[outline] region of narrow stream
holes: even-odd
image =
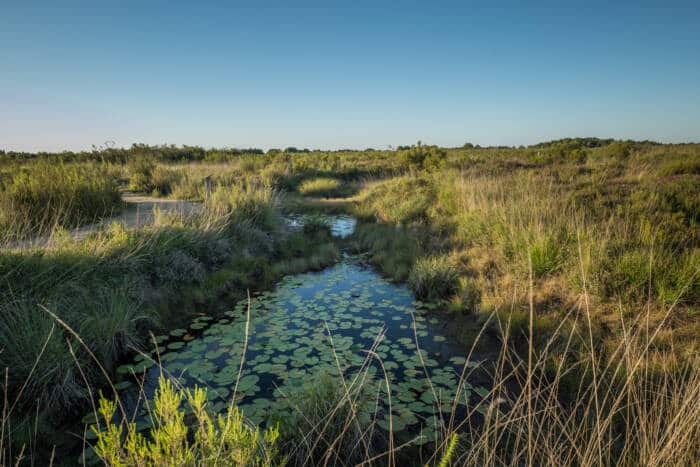
[[[273,290],[251,297],[250,318],[247,323],[248,301],[239,302],[217,322],[206,316],[195,319],[188,329],[178,329],[158,338],[161,368],[142,356],[117,371],[123,374],[145,372],[144,394],[152,395],[161,374],[177,380],[185,387],[208,387],[210,408],[225,412],[238,379],[236,398],[238,405],[252,422],[262,424],[285,396],[327,374],[336,378],[341,374],[350,379],[367,359],[371,360],[367,374],[374,376],[375,388],[380,391],[380,407],[365,415],[377,419],[380,427],[389,428],[385,377],[390,381],[392,403],[392,427],[393,431],[414,430],[433,423],[440,411],[450,413],[454,399],[463,407],[472,402],[475,394],[484,394],[483,388],[464,385],[460,394],[456,393],[459,377],[466,363],[463,348],[447,339],[444,322],[432,313],[434,305],[417,301],[408,287],[389,282],[356,257],[346,256],[341,262],[322,271],[285,277]],[[334,235],[346,236],[352,233],[356,221],[346,216],[332,217]],[[128,379],[120,384],[126,400],[135,400],[135,384]],[[243,372],[239,375],[244,345],[247,340]],[[302,225],[303,218],[298,217],[291,220],[292,225]]]

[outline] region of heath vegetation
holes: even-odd
[[[135,145],[131,148],[45,154],[0,152],[0,363],[3,395],[0,444],[0,463],[67,464],[76,460],[113,465],[427,464],[432,465],[694,465],[700,458],[700,366],[700,145],[571,138],[525,147],[478,147],[440,148],[419,143],[394,150],[335,151],[232,149]],[[133,229],[109,219],[127,207],[120,194],[125,190],[200,203],[202,208],[186,215],[156,212],[150,224]],[[170,369],[167,355],[200,348],[200,370],[228,358],[215,387],[150,373],[150,384],[138,375],[156,368]],[[363,268],[342,258],[372,264],[386,279],[342,291],[311,287],[316,276],[300,275],[335,265],[328,286],[362,277]],[[293,381],[306,374],[292,390],[281,386],[275,406],[257,395],[267,371]],[[327,212],[353,215],[359,222],[349,238],[333,237]],[[142,387],[136,394],[147,429],[128,417],[121,386]],[[83,238],[73,238],[71,228],[99,224]],[[289,214],[316,213],[295,229]],[[443,341],[453,356],[450,364],[437,361]],[[225,354],[212,351],[213,338],[224,338]],[[396,286],[381,297],[370,295],[390,282]],[[53,240],[42,247],[25,241],[46,236]],[[336,333],[356,329],[355,341]],[[407,334],[400,339],[389,336],[391,329]],[[214,333],[226,326],[235,336]]]

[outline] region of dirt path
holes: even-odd
[[[200,210],[202,205],[196,202],[158,198],[140,195],[124,191],[122,198],[128,205],[119,215],[103,219],[98,222],[82,226],[69,230],[69,235],[75,239],[83,239],[90,233],[101,229],[113,222],[123,223],[127,228],[136,228],[151,224],[154,220],[154,208],[158,208],[163,212],[187,216]],[[23,249],[46,246],[50,241],[50,237],[38,237],[31,239],[14,242],[0,247],[6,249]]]

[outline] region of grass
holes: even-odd
[[[11,241],[37,235],[45,235],[58,226],[69,227],[92,222],[119,212],[123,206],[120,196],[115,172],[106,166],[95,164],[52,164],[45,162],[24,168],[18,171],[0,185],[0,237],[5,241]]]
[[[335,197],[341,194],[342,183],[338,179],[326,177],[320,177],[303,181],[298,188],[299,193],[306,196],[326,197],[327,198]]]
[[[574,139],[521,148],[439,148],[420,146],[393,151],[351,151],[236,156],[225,162],[172,163],[146,158],[122,165],[93,162],[49,164],[44,157],[0,166],[0,218],[8,241],[96,220],[119,208],[118,180],[125,176],[134,190],[205,201],[203,212],[190,218],[158,216],[154,226],[131,231],[115,225],[77,242],[66,238],[42,249],[0,252],[0,313],[0,368],[8,368],[2,387],[6,397],[0,463],[15,461],[23,444],[35,458],[37,440],[55,440],[67,416],[86,406],[104,382],[119,357],[147,344],[149,329],[170,329],[190,320],[190,310],[270,286],[282,275],[321,268],[341,257],[324,224],[312,221],[304,232],[286,232],[280,219],[280,208],[291,200],[304,207],[310,203],[303,196],[330,196],[331,183],[350,197],[332,208],[350,211],[362,221],[347,244],[395,281],[407,281],[420,299],[442,300],[445,325],[459,335],[463,321],[487,323],[480,335],[495,337],[502,347],[486,370],[493,391],[481,401],[486,415],[482,420],[446,412],[437,426],[437,444],[401,446],[371,430],[353,416],[353,404],[363,403],[363,385],[337,391],[340,385],[326,384],[302,388],[291,398],[288,412],[299,419],[283,421],[274,448],[292,463],[321,459],[343,464],[340,452],[357,462],[474,465],[532,464],[694,465],[700,457],[698,352],[700,284],[700,178],[700,146]],[[238,427],[247,444],[260,454],[262,431]],[[84,338],[82,346],[44,311],[46,307]],[[199,456],[203,449],[179,438],[184,449]],[[461,337],[468,349],[474,342],[473,331]],[[102,456],[117,455],[116,438]],[[204,178],[211,177],[214,193],[205,190]],[[203,425],[217,429],[214,419]]]
[[[434,301],[454,295],[458,289],[459,274],[456,268],[449,257],[441,256],[419,258],[414,264],[408,279],[409,284],[413,290],[417,298],[423,300]]]
[[[382,365],[371,351],[357,376],[319,375],[316,381],[285,395],[279,410],[266,430],[249,425],[231,400],[227,413],[215,417],[206,410],[206,391],[182,389],[162,379],[154,401],[147,407],[151,424],[150,435],[145,437],[135,425],[115,416],[120,404],[102,396],[95,404],[97,423],[93,425],[95,436],[86,440],[97,458],[111,465],[159,465],[173,461],[181,465],[301,465],[334,461],[342,465],[370,463],[437,465],[693,465],[699,454],[700,427],[695,423],[700,413],[700,371],[696,361],[661,363],[653,344],[666,325],[648,328],[644,314],[628,323],[627,331],[610,356],[604,357],[592,349],[583,354],[573,351],[575,340],[590,341],[589,310],[584,304],[571,315],[579,315],[580,333],[572,337],[562,325],[554,329],[540,351],[530,339],[524,356],[508,345],[512,332],[512,322],[498,321],[503,346],[494,360],[476,370],[466,365],[457,385],[465,388],[475,371],[487,373],[490,389],[467,406],[467,416],[456,410],[457,400],[444,400],[433,427],[435,442],[423,443],[419,432],[403,443],[377,428],[383,415],[366,409],[376,397],[394,397],[389,380],[361,376],[374,364]],[[564,336],[569,342],[553,366],[550,352]],[[561,402],[560,390],[571,390],[572,403]],[[649,378],[648,367],[661,364],[656,376]],[[569,375],[583,371],[590,376],[572,380]],[[667,318],[674,313],[673,305],[664,310]],[[466,349],[465,360],[471,360],[471,350]]]

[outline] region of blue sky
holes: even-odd
[[[485,8],[485,2],[293,2],[249,2],[224,6],[203,2],[49,2],[0,0],[0,148],[18,150],[84,149],[111,140],[124,147],[136,142],[245,147],[378,148],[421,141],[446,146],[474,143],[516,145],[569,136],[592,136],[658,140],[671,142],[700,141],[700,2],[646,2],[584,3],[503,3]]]

